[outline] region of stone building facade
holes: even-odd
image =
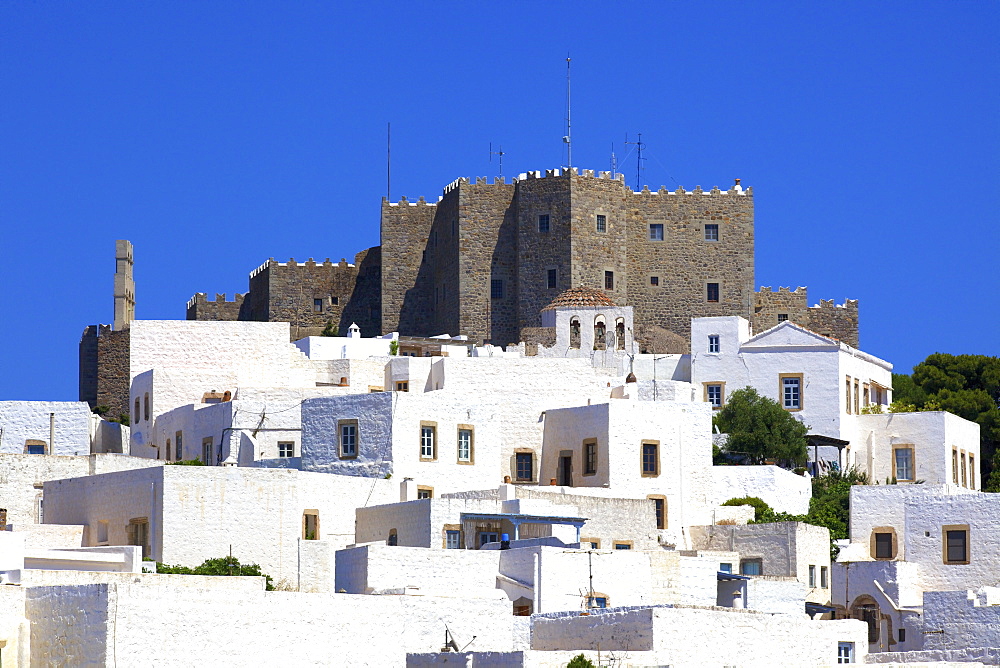
[[[525,173],[513,182],[459,179],[446,187],[439,203],[382,201],[382,330],[428,335],[445,331],[500,345],[520,340],[521,330],[541,326],[541,310],[565,289],[581,286],[604,290],[618,305],[634,307],[636,322],[658,327],[686,338],[691,316],[742,315],[749,318],[753,308],[754,233],[752,189],[744,190],[738,183],[728,190],[631,191],[621,176],[570,169]]]
[[[760,333],[786,320],[790,320],[822,335],[837,339],[855,348],[859,348],[858,321],[858,301],[849,299],[839,305],[832,300],[821,300],[818,305],[808,307],[807,288],[801,286],[792,291],[787,287],[780,287],[776,292],[769,287],[762,287],[755,295],[754,313],[750,320],[754,333]]]

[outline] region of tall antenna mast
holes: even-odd
[[[611,148],[611,154],[610,163],[612,174],[612,178],[615,179],[617,178],[617,160],[616,155],[614,149],[614,144],[612,141]]]
[[[563,139],[564,142],[567,146],[567,168],[572,168],[572,162],[571,125],[571,59],[568,54],[566,61],[567,66],[566,93],[566,134]]]
[[[391,202],[391,122],[387,122],[387,200]]]
[[[490,143],[490,162],[492,162],[492,156],[497,155],[499,159],[499,176],[502,180],[503,176],[503,157],[506,153],[502,151],[502,145],[498,145],[498,151],[493,153],[492,148],[492,143]]]
[[[638,138],[636,142],[629,142],[626,134],[626,144],[634,144],[637,148],[637,173],[635,186],[638,190],[641,185],[641,178],[640,173],[642,166],[642,151],[645,145],[641,140],[641,133],[638,133]]]

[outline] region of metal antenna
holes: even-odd
[[[496,154],[499,158],[499,176],[502,180],[503,176],[503,157],[506,153],[502,151],[502,145],[498,145],[498,151],[493,153],[492,148],[492,143],[490,143],[490,162],[492,162],[492,156]]]
[[[611,148],[611,154],[610,163],[612,174],[612,179],[617,179],[617,160],[616,155],[614,149],[614,144],[612,141]]]
[[[391,121],[387,125],[387,200],[391,202]]]
[[[626,134],[626,139],[625,143],[635,145],[637,148],[637,166],[636,189],[639,190],[641,183],[640,171],[642,167],[642,152],[645,145],[641,140],[641,133],[638,133],[638,138],[636,142],[629,142]]]
[[[566,134],[562,139],[567,146],[567,168],[572,168],[571,120],[571,59],[568,54],[566,61],[567,66],[566,85]]]

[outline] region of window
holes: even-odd
[[[848,376],[845,381],[845,400],[846,410],[847,414],[852,414],[851,399],[851,378],[852,377]]]
[[[786,313],[779,313],[777,316],[777,322],[780,323],[788,320],[788,314]]]
[[[30,439],[25,441],[25,454],[38,455],[45,455],[46,445],[45,441]]]
[[[386,543],[389,546],[398,546],[398,533],[397,529],[393,528],[389,532]]]
[[[401,392],[408,392],[408,381],[397,381],[395,385],[396,391]]]
[[[721,383],[705,383],[705,401],[711,404],[714,410],[722,407],[724,398],[723,388],[725,384]]]
[[[656,287],[654,286],[659,286],[659,277],[657,276],[650,276],[650,285]]]
[[[900,481],[910,481],[914,479],[913,448],[909,446],[905,447],[894,447],[894,458],[895,478]]]
[[[887,532],[877,532],[874,534],[875,544],[875,559],[892,559],[894,555],[893,545],[894,541],[893,533]]]
[[[762,559],[757,558],[755,559],[745,559],[740,561],[740,574],[745,575],[762,575]]]
[[[838,642],[838,657],[837,664],[847,664],[854,663],[854,642]]]
[[[203,437],[202,452],[202,462],[206,465],[214,465],[213,459],[214,451],[212,437]]]
[[[137,397],[134,404],[133,424],[138,424],[141,416],[140,411],[140,399]]]
[[[294,442],[278,442],[278,454],[279,458],[290,458],[294,456]]]
[[[313,298],[313,312],[323,312],[323,300],[320,298]]]
[[[719,302],[719,283],[708,283],[706,290],[706,298],[707,302],[714,303]]]
[[[503,299],[504,295],[504,288],[502,279],[491,279],[491,299]]]
[[[613,550],[631,550],[633,546],[631,541],[614,541],[613,546]]]
[[[584,468],[583,475],[595,475],[597,471],[597,440],[590,440],[583,443],[584,451]]]
[[[166,459],[171,459],[171,439],[168,437],[166,441],[165,451]],[[180,454],[179,452],[175,454],[175,459],[180,459]]]
[[[649,225],[649,240],[654,241],[664,241],[664,228],[663,224],[654,223]]]
[[[643,477],[654,477],[659,475],[658,442],[643,442],[641,446],[641,471]]]
[[[557,270],[553,268],[547,270],[547,289],[553,289],[557,287]]]
[[[964,451],[961,454],[961,484],[963,487],[967,487],[967,478],[966,459],[966,455]]]
[[[959,481],[958,462],[958,453],[957,449],[953,449],[952,456],[953,482],[957,485]]]
[[[596,232],[606,232],[607,228],[606,215],[600,214],[596,214]]]
[[[605,271],[604,274],[605,277],[604,280],[605,289],[610,290],[614,289],[614,271]]]
[[[657,529],[662,530],[667,528],[666,507],[666,501],[665,497],[659,496],[649,496],[648,498],[653,502],[656,521]]]
[[[720,353],[720,335],[708,335],[708,353]]]
[[[472,427],[468,426],[459,426],[457,436],[457,460],[461,463],[473,463],[473,444],[474,440]]]
[[[728,573],[732,573],[732,563],[719,563],[719,572]]]
[[[944,564],[966,564],[970,563],[969,552],[968,547],[969,529],[968,525],[947,525],[941,528],[943,532]]]
[[[548,233],[550,228],[549,214],[543,214],[538,216],[538,231],[541,233]]]
[[[533,460],[534,454],[530,452],[515,453],[515,470],[516,480],[529,482],[534,479],[533,472]]]
[[[821,566],[820,571],[820,588],[828,588],[829,584],[829,575],[827,566]]]
[[[100,544],[107,544],[109,541],[108,534],[109,536],[109,521],[105,520],[98,521],[97,534],[97,542]]]
[[[433,488],[426,486],[418,486],[417,493],[417,499],[421,500],[424,499],[429,499],[433,498]]]
[[[853,406],[855,414],[860,414],[859,382],[857,378],[854,381],[854,404]]]
[[[144,420],[148,421],[150,418],[150,409],[149,394],[145,392],[144,397],[143,405],[144,411]]]
[[[430,424],[422,424],[420,428],[420,459],[436,459],[436,425]]]
[[[460,540],[461,534],[460,530],[448,530],[446,533],[446,549],[461,549]]]
[[[906,629],[901,627],[898,631],[898,638],[900,643],[905,642],[906,638]]]
[[[969,488],[975,490],[976,488],[975,479],[975,461],[974,457],[970,452],[969,457],[969,463],[968,467],[969,477]]]
[[[489,543],[499,542],[499,532],[490,530],[478,531],[478,545],[481,547]]]
[[[339,297],[337,296],[332,296],[330,297],[331,305],[338,305],[339,303]]]
[[[603,609],[608,607],[608,596],[593,594],[595,595],[588,596],[587,601],[587,606],[590,608],[599,608]]]
[[[183,435],[182,431],[176,431],[175,434],[175,438],[176,458],[179,460],[183,459]]]
[[[581,549],[588,549],[595,550],[600,549],[600,538],[581,538]]]
[[[319,517],[318,510],[314,509],[304,510],[302,527],[303,531],[302,538],[305,540],[319,540]]]
[[[801,385],[802,387],[802,374],[780,374],[780,385],[783,407],[787,410],[801,410],[802,406]]]
[[[706,224],[704,229],[706,241],[719,241],[719,224]]]
[[[143,559],[149,558],[149,530],[148,517],[130,519],[127,529],[127,536],[128,544],[134,546],[140,546],[142,549],[142,555]]]
[[[358,454],[358,424],[356,420],[345,421],[339,422],[340,458],[355,458]]]
[[[816,565],[808,565],[808,577],[809,587],[814,588],[816,587]]]

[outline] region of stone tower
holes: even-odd
[[[135,315],[135,288],[133,276],[133,247],[129,240],[116,240],[116,269],[114,277],[114,318],[113,327],[117,332],[128,328]]]

